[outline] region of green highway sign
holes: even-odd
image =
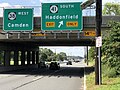
[[[17,8],[13,9],[4,9],[4,13],[3,17],[4,15],[3,22],[3,30],[6,31],[32,31],[33,29],[33,9],[31,8]]]
[[[41,29],[44,30],[82,30],[83,26],[82,13],[80,2],[71,3],[73,2],[69,3],[42,3],[42,20],[41,18],[42,22],[41,20],[42,25]]]

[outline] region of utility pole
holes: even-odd
[[[85,58],[84,62],[87,63],[86,54],[87,50],[86,49],[86,45],[84,48],[84,60]]]
[[[87,66],[89,61],[88,60],[88,46],[86,46],[87,51],[86,49],[87,53],[86,57],[87,61]]]
[[[84,54],[85,62],[88,66],[88,46],[85,46],[84,49]]]
[[[81,6],[82,10],[87,8],[87,7],[92,5],[92,4],[96,2],[96,42],[98,38],[98,41],[100,37],[101,39],[101,31],[102,17],[102,0],[87,0],[87,1],[81,4]],[[101,45],[97,45],[99,46],[96,46],[96,53],[95,68],[95,83],[96,85],[100,85],[102,81],[101,74]],[[84,57],[86,57],[85,55]]]
[[[99,46],[100,45],[96,46],[96,54],[95,67],[95,84],[97,85],[101,85],[102,81],[101,72],[101,45]],[[102,0],[96,0],[96,40],[97,42],[97,38],[100,37],[101,37],[101,31],[102,17]]]

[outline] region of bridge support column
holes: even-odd
[[[36,64],[40,63],[39,62],[39,51],[36,51]]]
[[[18,51],[14,51],[14,65],[17,66],[18,66],[18,53],[19,55]]]
[[[24,66],[25,64],[25,51],[21,51],[21,65]]]
[[[35,64],[35,51],[32,51],[32,64]]]
[[[30,51],[27,51],[27,65],[30,65],[30,53],[31,55]]]
[[[4,66],[10,66],[10,51],[5,50],[4,53]]]

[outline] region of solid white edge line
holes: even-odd
[[[85,65],[84,67],[84,90],[86,90],[86,78],[85,69]]]

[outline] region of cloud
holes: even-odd
[[[12,6],[8,3],[0,3],[0,17],[3,17],[3,8],[10,7]]]
[[[59,3],[64,2],[81,2],[85,0],[73,0],[75,1],[71,0],[40,0],[41,3],[49,3],[53,2],[51,3],[58,2],[58,3],[61,2]]]
[[[3,9],[6,8],[22,8],[24,6],[18,5],[11,6],[9,3],[0,3],[0,17],[3,17]]]
[[[4,16],[3,15],[3,8],[0,8],[0,17]]]
[[[35,3],[37,2],[32,0],[31,3],[33,4],[37,4]]]
[[[13,5],[13,6],[8,3],[0,3],[0,8],[20,8],[24,6],[21,5]]]
[[[0,3],[0,7],[9,7],[12,6],[8,3]]]
[[[40,2],[44,3],[48,3],[53,2],[51,3],[58,2],[84,2],[88,0],[40,0]],[[103,5],[108,2],[120,2],[119,0],[102,0],[102,3]]]

